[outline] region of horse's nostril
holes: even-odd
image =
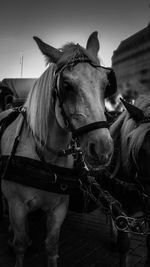
[[[89,157],[90,157],[93,162],[94,160],[94,164],[99,162],[99,164],[103,165],[107,164],[110,160],[112,155],[113,148],[112,146],[108,146],[108,143],[106,143],[106,146],[104,143],[100,142],[98,143],[90,142],[88,148]]]
[[[92,156],[96,156],[97,154],[95,148],[95,144],[93,143],[92,142],[89,146],[89,152]]]

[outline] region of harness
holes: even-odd
[[[10,156],[1,156],[0,161],[0,170],[1,178],[8,181],[12,181],[18,183],[22,185],[36,188],[42,190],[63,194],[70,194],[70,202],[73,210],[80,212],[88,212],[94,210],[102,201],[108,210],[109,204],[117,202],[106,190],[104,191],[101,187],[96,181],[96,180],[85,167],[83,163],[82,155],[79,149],[73,151],[77,154],[75,159],[80,163],[80,167],[71,169],[57,166],[52,164],[46,163],[43,161],[39,161],[25,157],[15,155],[26,117],[26,113],[25,109],[20,107],[12,110],[12,112],[6,117],[0,121],[0,139],[7,128],[21,113],[23,117],[23,120],[19,130],[18,134],[15,139],[12,150]],[[79,196],[79,199],[83,201],[83,203],[77,204],[77,207],[74,207],[74,203],[77,202],[77,196]]]
[[[99,128],[108,128],[109,126],[108,121],[100,121],[88,124],[75,130],[69,118],[65,112],[63,105],[64,104],[60,92],[62,73],[64,69],[68,67],[68,63],[59,70],[56,70],[56,82],[55,93],[60,105],[62,116],[67,127],[72,133],[72,137],[71,148],[69,149],[59,151],[61,156],[73,155],[75,163],[75,168],[71,169],[60,167],[47,163],[43,160],[41,154],[41,161],[31,159],[24,157],[20,157],[15,155],[26,118],[26,110],[22,107],[13,109],[11,113],[5,118],[0,121],[0,138],[1,138],[6,128],[17,118],[19,114],[22,114],[23,118],[18,134],[15,139],[11,153],[9,156],[1,156],[1,170],[2,179],[15,182],[27,186],[50,192],[54,192],[62,194],[70,194],[71,196],[82,192],[85,202],[84,211],[91,200],[95,208],[102,203],[106,209],[110,212],[111,216],[115,221],[117,229],[121,231],[130,231],[131,222],[139,226],[134,232],[141,234],[141,220],[125,216],[125,214],[120,203],[109,194],[105,189],[105,192],[97,182],[95,178],[86,167],[84,161],[78,137],[83,134]],[[80,62],[87,62],[87,60],[72,61],[69,65],[76,64]],[[95,65],[90,61],[88,61],[93,67],[102,67]],[[124,223],[124,219],[126,219],[126,224]]]
[[[74,158],[74,168],[72,169],[61,167],[51,164],[45,162],[42,153],[37,149],[38,156],[40,157],[41,161],[38,161],[24,157],[20,157],[15,155],[25,121],[26,121],[26,111],[24,107],[15,108],[9,115],[0,122],[1,127],[0,134],[0,138],[1,138],[6,128],[16,119],[19,114],[22,114],[23,117],[21,126],[15,139],[11,153],[9,156],[1,156],[1,167],[2,179],[16,182],[25,185],[45,190],[50,192],[54,192],[64,194],[70,194],[78,192],[82,190],[85,193],[84,187],[89,188],[91,183],[90,173],[86,166],[83,158],[83,154],[80,147],[79,136],[87,132],[100,128],[108,128],[109,126],[108,121],[101,121],[95,122],[79,128],[75,129],[72,124],[64,109],[64,105],[63,100],[61,96],[61,86],[62,74],[65,69],[73,66],[81,62],[87,62],[96,68],[96,67],[100,67],[91,62],[91,61],[84,58],[79,58],[69,63],[61,68],[56,70],[55,78],[54,83],[54,88],[55,95],[58,99],[61,110],[61,112],[64,122],[68,129],[72,134],[71,148],[64,150],[57,151],[60,156],[67,156],[72,154]]]
[[[2,179],[17,182],[24,185],[33,187],[51,192],[55,192],[59,193],[70,194],[75,190],[75,191],[79,190],[80,183],[77,178],[79,175],[77,168],[70,169],[70,168],[61,167],[48,163],[43,162],[45,161],[39,161],[32,159],[24,157],[16,156],[15,153],[17,149],[23,128],[24,123],[26,118],[26,114],[24,109],[19,108],[15,108],[8,116],[1,120],[0,125],[0,139],[4,132],[9,125],[22,113],[23,120],[19,130],[18,134],[15,139],[10,156],[1,156],[1,169]]]
[[[0,161],[0,170],[1,178],[5,180],[12,181],[21,184],[25,186],[33,187],[42,190],[63,194],[70,194],[70,209],[77,212],[88,212],[92,211],[102,204],[106,213],[111,216],[114,221],[116,227],[119,231],[128,233],[129,232],[135,234],[142,235],[146,235],[150,234],[146,232],[142,229],[146,222],[146,218],[133,218],[126,215],[122,208],[122,205],[105,189],[99,184],[97,182],[94,176],[94,174],[90,174],[90,172],[84,168],[80,170],[76,168],[71,169],[62,167],[39,161],[25,157],[15,156],[15,154],[21,133],[22,131],[25,118],[25,110],[21,108],[15,108],[9,115],[0,121],[0,138],[1,138],[5,130],[18,116],[21,113],[24,119],[20,128],[19,133],[16,137],[14,143],[10,156],[1,156]],[[122,183],[118,181],[121,184]]]

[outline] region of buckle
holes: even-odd
[[[66,191],[68,189],[68,185],[66,184],[60,184],[60,188],[62,191]]]
[[[127,217],[121,215],[119,216],[115,219],[115,224],[117,229],[121,231],[123,231],[127,230],[129,226],[129,222]]]

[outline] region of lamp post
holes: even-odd
[[[20,60],[21,70],[20,75],[22,79],[23,73],[23,63],[24,57],[22,51],[20,54]]]

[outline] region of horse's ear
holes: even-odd
[[[96,31],[92,33],[89,37],[86,45],[86,49],[87,49],[90,55],[96,59],[98,58],[98,52],[100,48],[98,37],[98,32]]]
[[[39,38],[35,36],[33,38],[36,42],[38,46],[41,51],[49,60],[49,62],[56,63],[57,63],[60,58],[62,54],[63,53],[59,50],[45,43]]]
[[[144,117],[144,112],[140,109],[124,100],[125,99],[120,98],[121,101],[129,113],[132,118],[136,121],[138,121],[136,122],[144,120],[145,116]]]

